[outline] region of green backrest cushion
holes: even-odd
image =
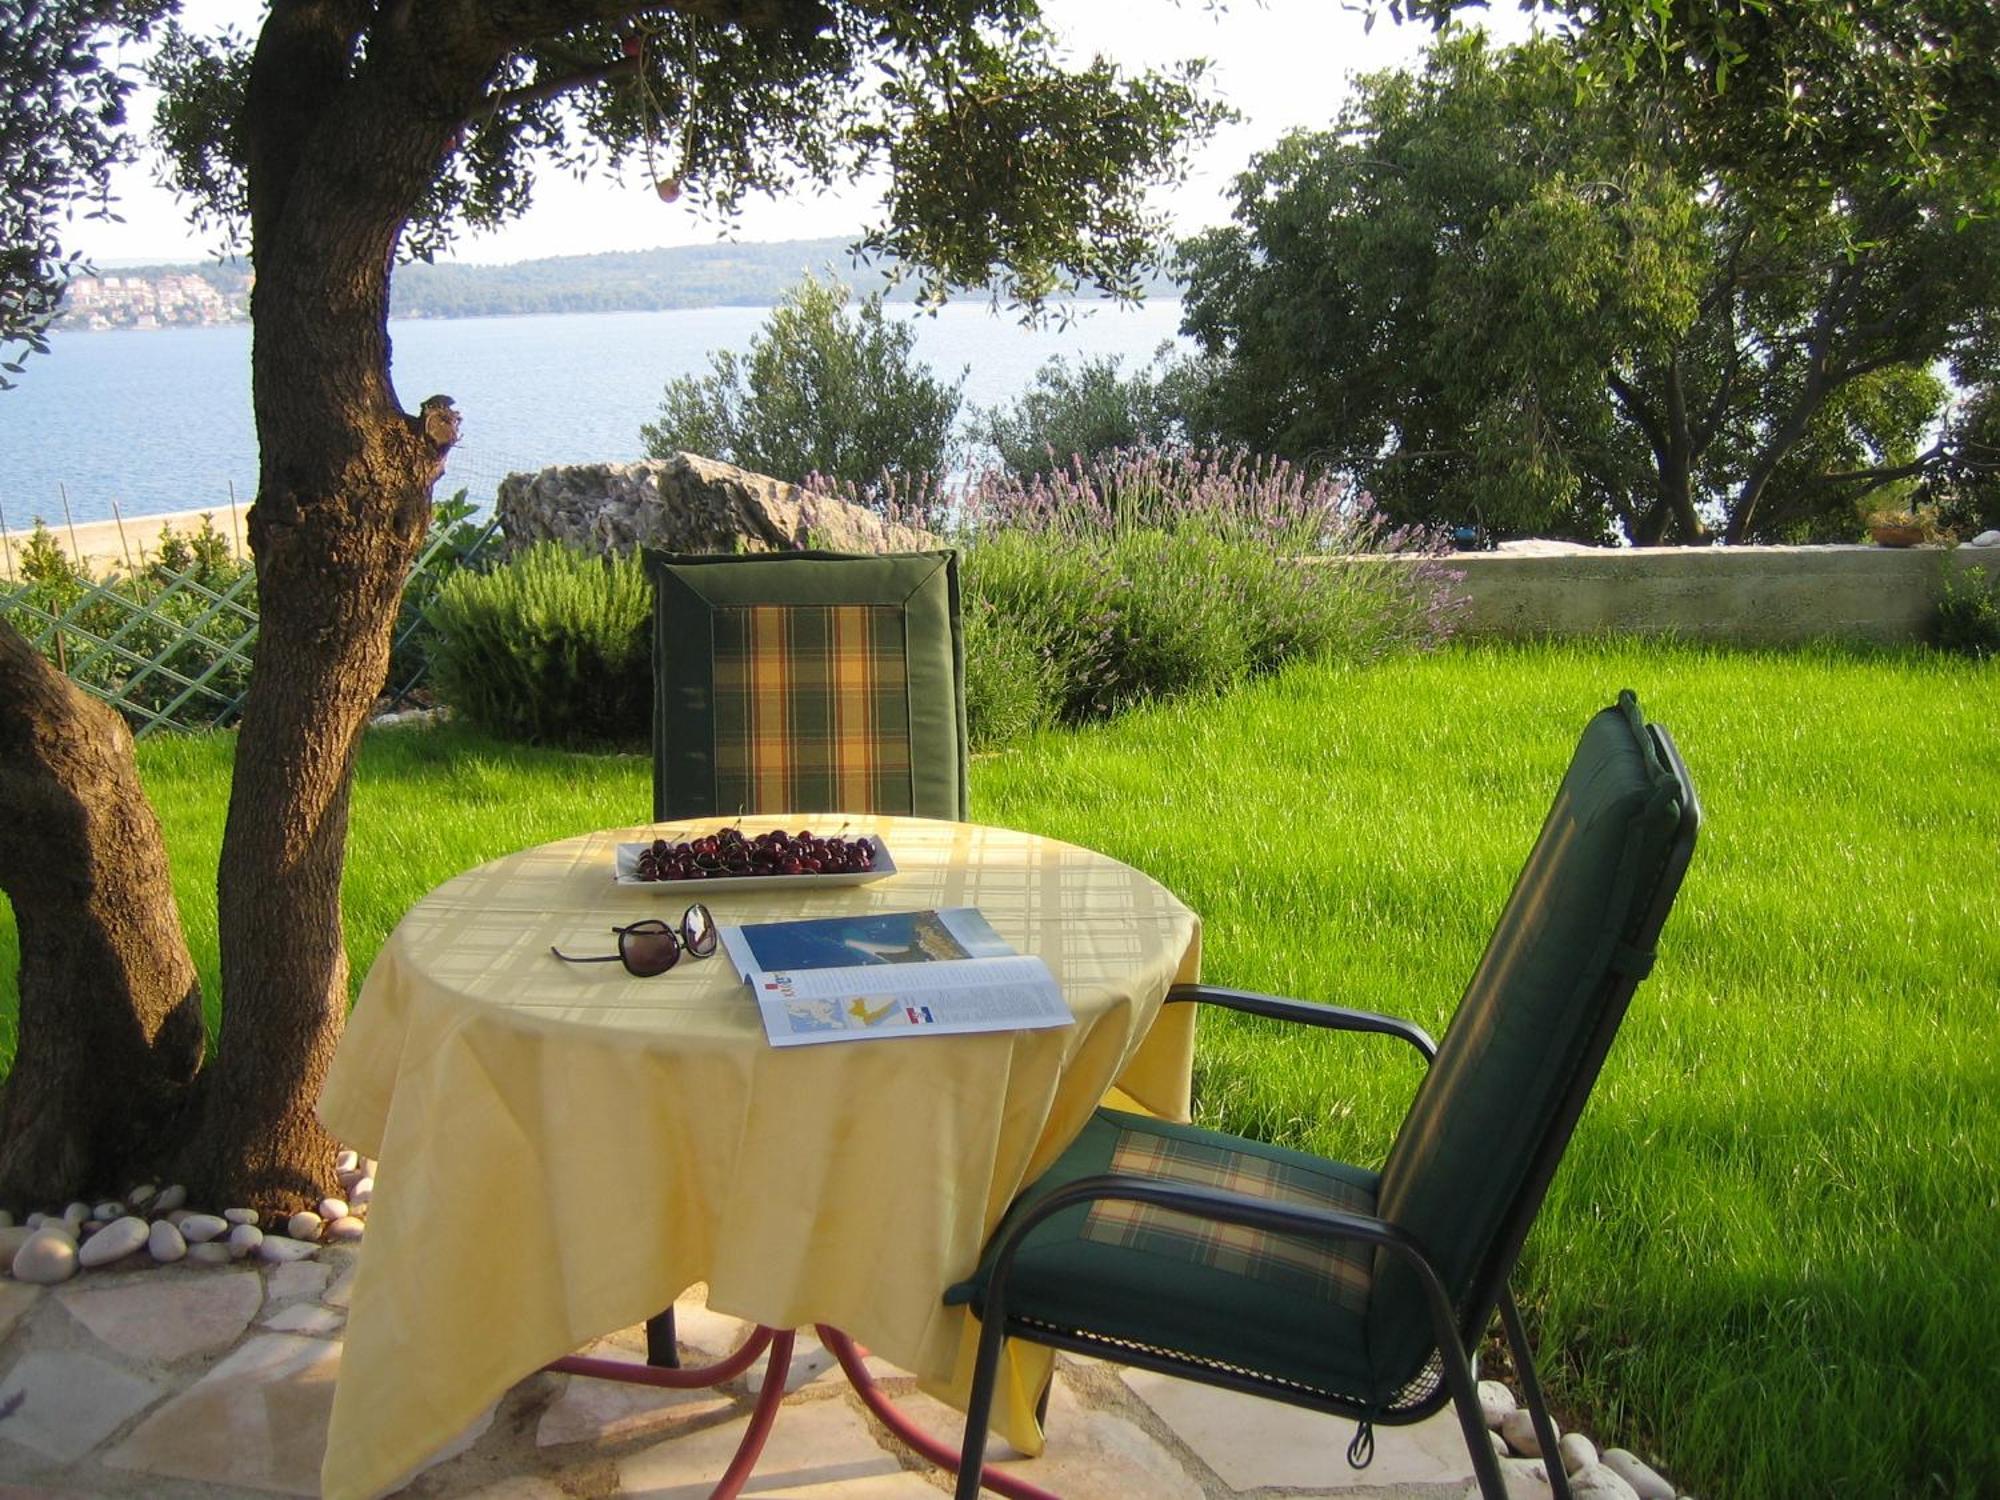
[[[1607,1004],[1614,1003],[1613,965],[1650,910],[1681,814],[1679,787],[1627,695],[1588,724],[1530,857],[1391,1149],[1382,1174],[1377,1212],[1413,1235],[1439,1269],[1456,1306],[1462,1306],[1524,1183]],[[1369,1337],[1375,1368],[1388,1385],[1422,1363],[1436,1343],[1415,1276],[1386,1251],[1379,1253]]]
[[[658,820],[761,812],[877,811],[963,821],[969,814],[963,647],[956,554],[950,551],[871,555],[800,551],[725,555],[645,554],[654,593],[654,817]]]

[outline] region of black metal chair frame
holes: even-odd
[[[1572,1497],[1522,1319],[1507,1284],[1509,1276],[1655,945],[1693,851],[1701,814],[1693,785],[1669,734],[1659,725],[1646,726],[1681,789],[1682,818],[1657,882],[1653,902],[1634,935],[1634,957],[1607,970],[1599,1018],[1505,1220],[1456,1308],[1426,1248],[1392,1222],[1372,1216],[1270,1201],[1236,1193],[1114,1174],[1085,1177],[1047,1195],[1010,1227],[988,1278],[955,1500],[976,1500],[1002,1342],[1009,1336],[1312,1409],[1390,1426],[1420,1422],[1450,1401],[1456,1409],[1483,1500],[1508,1500],[1504,1479],[1481,1409],[1472,1359],[1497,1308],[1556,1500]],[[1095,1200],[1127,1200],[1274,1232],[1379,1245],[1414,1270],[1428,1304],[1442,1379],[1406,1404],[1383,1407],[1173,1353],[1009,1316],[1005,1286],[1015,1255],[1034,1228],[1055,1213]],[[1423,1028],[1394,1016],[1198,984],[1173,987],[1165,1003],[1198,1002],[1321,1028],[1390,1035],[1414,1045],[1429,1066],[1437,1047]],[[1428,1370],[1407,1390],[1421,1387]]]

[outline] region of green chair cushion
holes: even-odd
[[[875,812],[963,820],[969,811],[964,695],[964,655],[955,552],[861,555],[805,552],[688,556],[651,552],[645,559],[654,585],[655,819],[770,812]]]
[[[1500,1233],[1608,1005],[1622,1003],[1611,975],[1644,917],[1681,819],[1679,783],[1646,730],[1628,694],[1588,723],[1539,837],[1384,1164],[1377,1211],[1421,1244],[1457,1302],[1464,1298]],[[1430,1319],[1414,1274],[1383,1250],[1377,1263],[1377,1293],[1369,1314],[1369,1343],[1381,1367],[1416,1369],[1435,1345]]]
[[[1373,1271],[1373,1249],[1359,1241],[1331,1241],[1208,1222],[1150,1205],[1107,1200],[1065,1209],[1034,1229],[1017,1255],[1007,1281],[1007,1315],[1060,1329],[1074,1329],[1254,1370],[1318,1390],[1364,1398],[1373,1392],[1363,1328]],[[1086,1176],[1110,1173],[1201,1185],[1281,1201],[1366,1214],[1375,1212],[1375,1173],[1279,1147],[1102,1108],[1055,1164],[1016,1199],[1009,1223],[1055,1189]],[[947,1292],[946,1302],[982,1305],[995,1251],[1010,1226],[1003,1222],[974,1276]]]

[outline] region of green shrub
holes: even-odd
[[[1325,481],[1309,481],[1283,465],[1251,461],[1235,453],[1115,453],[1038,479],[984,475],[963,498],[966,610],[988,612],[1033,646],[1010,646],[1010,663],[969,660],[969,702],[980,674],[992,674],[996,685],[977,687],[999,701],[1003,681],[1012,702],[1034,685],[1046,695],[1040,718],[1080,723],[1147,699],[1220,692],[1298,658],[1369,660],[1396,649],[1424,647],[1448,636],[1456,606],[1449,575],[1424,556],[1435,549],[1431,539],[1389,529],[1366,502]],[[1397,552],[1418,554],[1393,566],[1382,559]]]
[[[429,683],[438,646],[439,631],[431,616],[432,605],[443,585],[460,570],[488,566],[499,547],[497,531],[475,519],[477,507],[467,499],[467,491],[462,487],[449,498],[434,504],[428,535],[417,566],[406,583],[393,631],[390,663],[384,693],[397,704],[409,701],[414,690]]]
[[[1080,357],[1073,367],[1063,356],[1052,357],[1037,371],[1029,388],[1008,403],[975,411],[974,436],[994,451],[1002,468],[1024,479],[1038,477],[1123,449],[1176,446],[1186,441],[1188,420],[1185,409],[1204,376],[1196,361],[1174,358],[1171,343],[1160,345],[1151,366],[1123,376],[1120,356]]]
[[[643,743],[648,737],[651,711],[650,592],[639,555],[600,559],[553,542],[537,544],[489,573],[458,572],[441,587],[430,614],[438,632],[433,674],[439,697],[470,724],[510,739],[566,746]]]
[[[1940,649],[1979,659],[2000,655],[2000,580],[1982,566],[1974,565],[1958,569],[1946,568],[1933,624],[1934,641]]]
[[[865,498],[875,494],[885,474],[942,474],[949,466],[963,380],[942,381],[915,354],[915,330],[907,320],[887,316],[880,294],[868,296],[850,313],[848,287],[809,276],[785,295],[744,354],[712,352],[710,374],[677,378],[665,388],[659,420],[640,429],[649,454],[660,459],[688,450],[797,484],[811,477],[853,484]]]

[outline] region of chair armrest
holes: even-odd
[[[1165,997],[1165,1004],[1198,1002],[1317,1027],[1389,1035],[1409,1043],[1421,1053],[1427,1063],[1435,1058],[1436,1046],[1429,1034],[1416,1024],[1397,1017],[1343,1007],[1198,984],[1184,984],[1172,986]]]

